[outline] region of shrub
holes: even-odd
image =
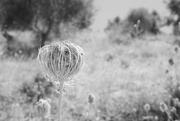
[[[158,30],[157,22],[158,20],[158,16],[157,11],[155,14],[155,10],[151,15],[146,9],[142,8],[138,8],[140,9],[135,9],[131,11],[126,20],[127,20],[127,25],[125,27],[129,28],[129,30],[130,30],[134,29],[132,28],[136,23],[137,25],[138,20],[140,20],[140,22],[141,22],[139,27],[140,27],[141,30],[143,30],[143,33],[149,32],[155,34],[157,34]]]
[[[33,103],[37,102],[40,98],[44,98],[48,97],[52,94],[52,90],[53,86],[51,82],[47,82],[46,79],[39,74],[37,74],[37,76],[35,78],[34,82],[30,83],[23,83],[23,84],[20,90],[21,94],[25,96],[26,98],[26,102]]]

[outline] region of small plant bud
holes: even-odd
[[[60,97],[59,96],[59,91],[55,90],[54,93],[53,93],[56,98]]]
[[[39,102],[36,103],[36,111],[38,115],[44,118],[49,118],[50,117],[50,113],[51,107],[48,101],[43,99],[40,99]]]
[[[89,94],[88,98],[88,102],[89,104],[93,104],[94,100],[95,100],[95,96],[93,94]]]
[[[154,116],[155,121],[158,121],[159,117],[158,119],[158,116]]]
[[[166,112],[168,109],[167,105],[163,102],[160,103],[160,108],[161,112]]]
[[[138,25],[136,24],[134,24],[134,29],[137,30],[138,29]]]
[[[144,110],[147,112],[151,111],[150,110],[150,106],[147,102],[144,106]]]
[[[139,19],[137,22],[138,26],[139,25],[141,21]]]
[[[172,58],[170,58],[169,61],[169,63],[171,66],[174,65],[174,62]]]
[[[174,52],[177,53],[179,52],[179,47],[177,46],[174,47]]]

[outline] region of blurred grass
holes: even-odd
[[[38,64],[36,60],[28,61],[23,61],[10,59],[8,60],[1,60],[0,69],[0,83],[2,87],[0,92],[4,95],[10,95],[11,93],[12,92],[18,89],[22,83],[28,81],[32,81],[36,75],[36,74],[40,72],[40,69]]]
[[[139,104],[144,104],[147,102],[151,104],[156,103],[160,103],[161,101],[168,100],[168,93],[166,86],[167,74],[165,73],[166,69],[170,69],[170,66],[168,64],[168,60],[173,57],[173,46],[174,37],[172,36],[161,35],[157,36],[145,36],[145,38],[137,40],[127,40],[131,42],[127,44],[120,43],[120,44],[113,43],[108,37],[106,33],[96,33],[88,31],[78,33],[72,38],[67,38],[71,41],[80,45],[84,49],[85,53],[85,62],[84,66],[79,75],[75,81],[73,87],[69,87],[64,96],[63,103],[64,113],[64,119],[69,121],[73,120],[72,114],[70,117],[69,109],[73,109],[73,112],[78,113],[75,116],[74,120],[83,120],[83,118],[79,119],[77,117],[78,114],[81,114],[85,116],[88,109],[87,98],[89,93],[93,93],[95,95],[96,99],[91,116],[92,116],[92,120],[96,120],[99,121],[101,115],[105,115],[109,117],[118,115],[119,121],[121,118],[121,113],[125,111],[127,112],[132,111],[132,108],[137,108]],[[24,61],[22,60],[6,59],[0,61],[0,95],[4,95],[6,96],[13,97],[14,92],[21,88],[23,82],[32,82],[37,74],[42,72],[38,63],[37,60],[28,60]],[[179,56],[175,59],[178,60]]]

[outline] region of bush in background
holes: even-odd
[[[130,30],[134,28],[132,28],[136,23],[137,25],[138,20],[140,20],[140,26],[139,26],[142,31],[143,29],[143,33],[148,33],[146,32],[150,33],[157,34],[159,30],[158,29],[157,23],[158,19],[158,15],[157,12],[154,11],[152,14],[148,12],[149,11],[144,8],[138,8],[140,9],[135,9],[131,11],[126,20],[127,20],[127,25],[125,27],[129,28]]]
[[[160,22],[160,18],[157,12],[155,11],[154,11],[151,13],[149,13],[147,9],[143,8],[139,8],[137,9],[133,9],[129,14],[125,20],[121,20],[118,16],[114,18],[114,20],[108,22],[108,24],[106,28],[105,29],[106,31],[111,30],[121,31],[123,33],[128,33],[133,31],[134,27],[134,25],[137,25],[139,20],[140,23],[139,24],[139,30],[142,30],[144,34],[145,33],[149,33],[156,34],[159,32],[159,23],[157,22]]]

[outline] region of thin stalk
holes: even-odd
[[[92,106],[92,104],[90,104],[90,105],[87,117],[88,119],[89,121],[90,119],[90,114]]]
[[[58,121],[61,121],[61,102],[62,98],[63,88],[64,83],[63,80],[60,84],[59,98],[58,103],[58,110],[57,113],[58,111],[57,117],[58,115]]]

